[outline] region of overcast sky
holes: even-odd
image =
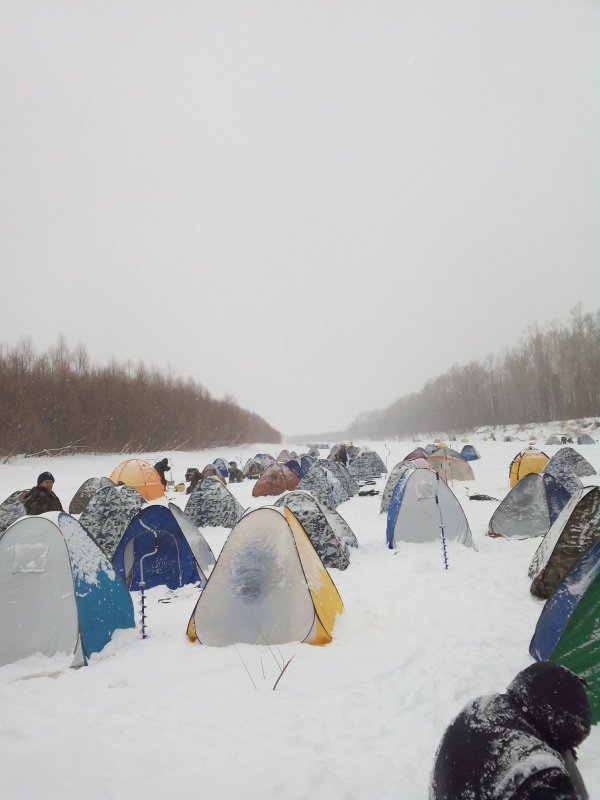
[[[531,321],[565,320],[578,300],[587,312],[600,306],[600,3],[591,0],[321,0],[0,0],[0,342],[13,343],[28,335],[41,350],[63,333],[70,347],[82,342],[94,360],[138,359],[200,382],[216,397],[229,394],[286,434],[342,429],[360,411],[384,407],[450,367],[513,346]]]

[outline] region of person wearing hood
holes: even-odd
[[[154,464],[154,468],[158,473],[160,477],[161,484],[166,488],[167,481],[164,473],[171,469],[168,462],[168,458],[166,457]]]
[[[503,693],[478,698],[467,705],[446,729],[437,752],[431,778],[429,796],[430,800],[531,800],[585,800],[588,796],[576,765],[573,750],[590,734],[591,716],[589,703],[582,680],[566,668],[551,662],[538,662],[521,671]]]
[[[38,515],[50,511],[62,511],[63,508],[59,499],[53,491],[54,477],[51,473],[46,471],[41,473],[38,477],[36,486],[29,490],[22,492],[19,499],[25,508],[27,515]]]

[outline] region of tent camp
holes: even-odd
[[[549,459],[547,455],[541,451],[529,447],[528,449],[520,452],[515,456],[511,462],[509,469],[509,483],[510,487],[514,487],[522,478],[531,473],[541,473]]]
[[[349,474],[357,481],[370,477],[379,477],[383,474],[388,472],[387,468],[381,458],[375,451],[364,448],[351,461],[348,467]]]
[[[350,527],[340,514],[324,502],[320,502],[308,492],[295,490],[287,493],[277,500],[275,505],[279,507],[286,506],[293,512],[303,526],[323,564],[328,568],[332,567],[343,570],[348,567],[350,560],[349,547],[358,547],[358,542]]]
[[[536,473],[530,473],[520,480],[509,492],[491,517],[488,529],[488,535],[520,539],[545,535],[570,498],[569,492],[551,475]]]
[[[232,528],[242,515],[244,509],[228,488],[214,477],[200,479],[189,496],[186,506],[185,511],[196,527],[225,527]]]
[[[63,512],[50,512],[42,515],[22,517],[0,536],[0,666],[37,653],[50,656],[62,653],[73,656],[72,666],[84,665],[92,654],[101,651],[118,628],[134,627],[134,613],[130,595],[108,560],[77,520]]]
[[[542,598],[548,598],[565,575],[569,572],[576,562],[600,537],[600,486],[581,488],[572,496],[555,521],[539,546],[529,567],[529,575],[533,580],[530,593]]]
[[[252,489],[252,497],[269,496],[276,496],[281,494],[285,491],[290,490],[296,487],[300,480],[299,476],[284,464],[274,463],[267,467]]]
[[[116,467],[108,478],[115,484],[121,482],[136,489],[142,496],[145,500],[149,501],[164,496],[164,488],[161,482],[160,476],[149,462],[139,459],[131,459],[123,462]]]
[[[426,469],[418,469],[404,472],[396,485],[389,504],[386,535],[388,547],[393,550],[399,541],[412,542],[440,541],[442,530],[445,538],[473,547],[472,535],[464,512],[459,502],[447,484],[433,471]]]
[[[188,584],[200,583],[204,587],[206,578],[190,544],[171,510],[162,505],[147,505],[136,514],[129,524],[114,554],[112,562],[115,569],[131,591],[162,585],[175,589]]]
[[[104,477],[91,477],[84,481],[75,493],[69,505],[69,514],[81,514],[87,507],[91,499],[98,490],[107,486],[113,485],[111,479]]]
[[[595,444],[595,441],[590,435],[586,434],[582,434],[577,437],[577,441],[576,439],[578,445],[589,444]]]
[[[324,466],[326,462],[319,460],[313,464],[309,471],[298,484],[296,488],[299,490],[309,491],[320,500],[324,500],[332,507],[336,507],[347,500],[349,495],[333,472]]]
[[[454,480],[461,481],[469,481],[474,480],[474,474],[470,464],[459,454],[455,452],[451,453],[443,450],[439,450],[434,453],[426,456],[426,460],[429,468],[440,475],[447,483]]]
[[[477,460],[481,458],[480,454],[477,450],[473,445],[467,444],[461,450],[460,454],[465,460],[470,461]]]
[[[24,490],[16,490],[4,500],[0,506],[0,534],[4,531],[15,521],[26,514],[25,509],[19,498]]]
[[[596,470],[587,460],[571,447],[563,447],[552,456],[544,467],[544,471],[558,476],[558,471],[564,468],[569,468],[573,474],[579,477],[585,477],[596,474]]]
[[[342,601],[332,580],[320,560],[300,522],[288,508],[263,507],[249,512],[237,523],[224,545],[215,567],[194,609],[188,627],[188,637],[210,646],[225,646],[237,643],[272,645],[296,641],[317,645],[331,642],[336,616],[343,611]]]
[[[102,548],[110,559],[131,519],[143,505],[144,499],[136,490],[128,486],[116,486],[111,483],[96,492],[79,518],[80,522],[86,530]]]
[[[530,654],[539,661],[549,660],[567,667],[585,680],[585,688],[590,702],[592,723],[600,723],[600,540],[579,559],[579,560],[558,585],[550,598],[546,603],[538,620],[530,646]]]
[[[414,461],[402,461],[396,464],[390,473],[383,491],[380,508],[380,513],[387,513],[393,492],[398,482],[404,473],[412,469],[417,468]]]

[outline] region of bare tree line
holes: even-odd
[[[442,375],[427,382],[421,391],[401,398],[385,409],[361,414],[349,426],[348,435],[370,438],[391,438],[432,431],[461,431],[481,426],[572,419],[600,414],[600,311],[584,314],[580,304],[572,310],[567,324],[551,323],[541,328],[536,324],[530,327],[520,343],[498,357],[490,356],[483,361],[474,361],[462,366],[454,366]]]
[[[90,452],[138,452],[152,450],[189,449],[254,442],[280,442],[280,434],[258,415],[239,407],[232,399],[216,400],[200,385],[189,379],[173,378],[141,363],[118,363],[114,360],[105,366],[94,366],[82,345],[71,351],[61,337],[57,344],[44,352],[37,354],[28,340],[13,346],[0,346],[0,452],[4,455],[71,449]]]

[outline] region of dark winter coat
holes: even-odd
[[[166,482],[165,472],[169,470],[168,461],[169,459],[165,458],[155,464],[154,468],[158,473],[160,477],[161,483],[166,488],[167,480]]]
[[[590,732],[590,708],[580,679],[568,670],[548,662],[535,664],[518,674],[505,693],[478,698],[466,706],[446,730],[437,753],[431,779],[430,800],[555,800],[579,800],[582,796],[574,787],[581,778],[573,764],[570,772],[561,754],[579,745]]]
[[[52,491],[49,492],[40,486],[36,486],[29,490],[22,492],[19,499],[25,508],[27,515],[37,515],[51,511],[62,511],[63,509],[60,501],[56,494]]]
[[[234,467],[230,466],[229,469],[229,483],[238,483],[244,481],[244,475],[242,471],[238,467]]]

